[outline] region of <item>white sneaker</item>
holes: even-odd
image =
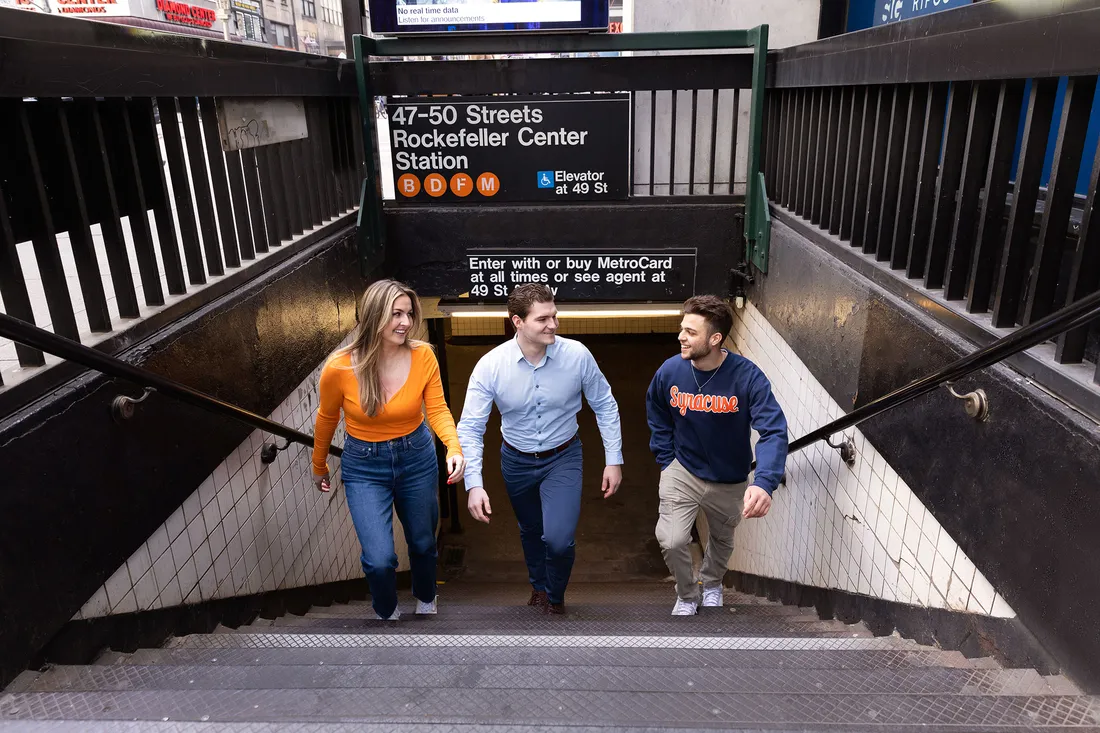
[[[416,615],[433,615],[437,614],[437,598],[430,602],[426,603],[418,599],[417,602]]]
[[[698,603],[691,601],[687,601],[678,598],[671,615],[680,616],[690,616],[697,614]]]
[[[388,618],[384,618],[376,613],[376,619],[379,620],[395,621],[399,620],[401,615],[400,610],[395,608],[393,614]]]
[[[712,587],[704,586],[702,597],[702,607],[722,607],[724,604],[724,597],[723,588],[720,584]]]

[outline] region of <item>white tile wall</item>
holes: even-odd
[[[858,450],[855,464],[849,467],[840,460],[839,453],[821,442],[788,457],[786,486],[776,491],[768,517],[742,522],[737,531],[730,569],[812,586],[832,588],[920,606],[942,608],[1011,618],[1016,615],[906,484],[857,429],[849,429]],[[843,411],[769,323],[750,302],[737,315],[731,339],[736,350],[764,370],[786,415],[792,440],[842,415]]]
[[[234,451],[214,471],[89,600],[74,618],[87,618],[203,602],[209,600],[350,579],[361,578],[360,549],[339,478],[339,458],[329,457],[333,489],[328,495],[316,491],[311,480],[310,448],[293,445],[267,467],[259,461],[260,447],[273,436],[256,431]],[[320,366],[268,417],[310,435],[313,431]],[[394,516],[395,542],[401,570],[408,569],[407,551],[400,524]],[[333,443],[343,445],[344,430],[342,422]]]

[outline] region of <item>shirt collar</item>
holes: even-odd
[[[513,363],[517,363],[525,359],[521,349],[518,344],[518,334],[511,339],[511,356]],[[560,337],[555,337],[554,343],[547,346],[545,359],[553,359],[557,356],[560,346]]]

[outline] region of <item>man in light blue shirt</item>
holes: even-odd
[[[476,520],[489,523],[491,508],[482,477],[484,430],[494,402],[501,413],[501,465],[506,489],[520,526],[521,541],[533,590],[528,605],[541,607],[546,613],[565,613],[564,596],[575,557],[574,537],[581,506],[582,452],[576,417],[584,396],[595,413],[604,445],[606,462],[602,484],[604,499],[614,495],[621,482],[622,447],[618,408],[607,381],[589,350],[580,342],[555,336],[559,324],[551,290],[543,284],[526,284],[514,289],[508,299],[509,315],[517,332],[513,339],[493,349],[476,364],[469,383],[458,434],[467,462],[464,475],[470,512]]]

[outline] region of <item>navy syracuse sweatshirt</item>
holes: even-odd
[[[753,457],[750,437],[752,428],[760,434],[756,447],[757,465],[753,483],[771,494],[783,476],[788,448],[788,430],[784,413],[772,393],[770,382],[757,366],[740,355],[729,353],[718,369],[707,372],[695,370],[691,362],[677,355],[665,361],[655,375],[647,392],[647,416],[651,434],[650,447],[663,471],[675,459],[696,478],[721,483],[739,483],[747,480]]]

